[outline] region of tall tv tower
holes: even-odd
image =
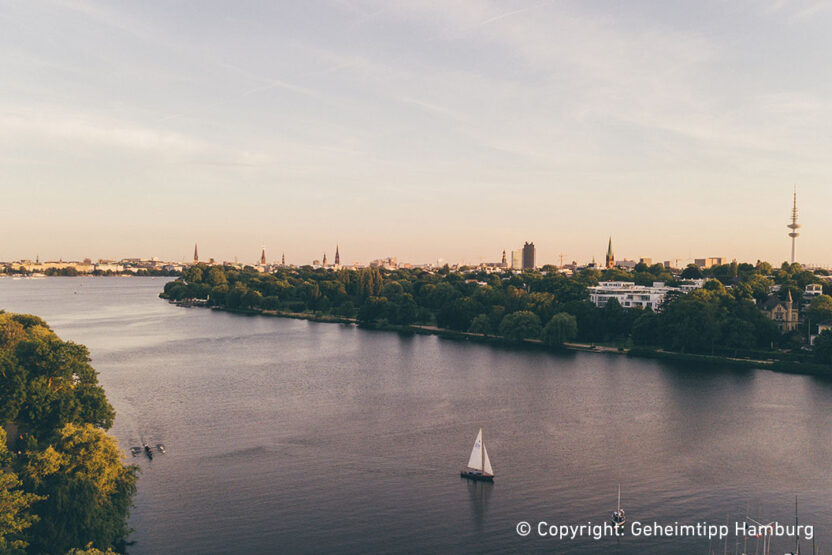
[[[796,238],[800,235],[796,230],[801,227],[797,222],[798,216],[798,211],[796,203],[796,186],[795,186],[793,198],[792,223],[786,226],[792,230],[788,235],[792,238],[791,255],[791,263],[794,264],[795,262],[795,248]]]

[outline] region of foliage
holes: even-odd
[[[825,330],[815,338],[814,345],[814,354],[817,362],[828,364],[832,364],[832,331],[829,330]]]
[[[561,312],[552,316],[552,317],[543,329],[542,338],[545,345],[552,347],[562,347],[565,342],[574,339],[577,334],[577,319],[571,314],[565,312]]]
[[[60,340],[39,317],[28,315],[0,313],[0,422],[17,432],[15,453],[8,452],[3,431],[0,446],[0,553],[13,552],[28,542],[27,550],[36,553],[61,553],[90,544],[102,549],[123,547],[129,531],[126,522],[136,488],[136,468],[124,464],[115,440],[104,431],[112,425],[115,414],[97,380],[97,374],[89,363],[89,353],[84,346]]]
[[[526,339],[538,339],[541,334],[541,323],[539,317],[531,311],[519,311],[506,315],[503,319],[499,327],[499,334],[509,341],[516,342],[520,342]]]
[[[116,442],[102,430],[88,424],[81,426],[69,423],[61,429],[54,444],[41,451],[27,453],[28,461],[23,471],[25,483],[30,484],[35,493],[46,495],[46,499],[35,504],[34,509],[41,520],[31,528],[31,546],[35,552],[64,552],[74,547],[86,545],[90,542],[99,547],[120,546],[129,532],[126,520],[136,488],[137,467],[124,465]]]
[[[635,344],[696,353],[734,353],[770,349],[773,344],[789,346],[757,305],[769,297],[772,286],[779,285],[781,296],[791,292],[796,305],[806,284],[818,282],[821,278],[797,265],[784,265],[777,269],[764,262],[753,264],[733,262],[705,269],[689,264],[677,278],[661,264],[638,264],[632,272],[621,268],[607,269],[586,268],[569,277],[548,266],[546,271],[488,273],[474,269],[452,270],[447,266],[436,272],[419,269],[382,270],[378,268],[346,269],[281,268],[273,273],[264,273],[250,267],[241,270],[227,266],[194,265],[185,272],[182,279],[167,283],[161,296],[173,300],[200,299],[209,305],[238,310],[267,310],[279,313],[312,313],[354,318],[363,325],[431,325],[470,333],[501,335],[514,342],[518,339],[517,323],[531,326],[519,335],[537,338],[542,336],[526,316],[511,316],[521,312],[534,315],[538,321],[548,324],[557,313],[571,314],[576,324],[575,340],[583,342],[624,341],[630,336]],[[678,286],[681,279],[706,279],[702,291],[668,295],[664,307],[657,314],[621,306],[613,300],[600,309],[588,301],[588,288],[602,280],[624,280],[645,284],[661,281]]]
[[[28,544],[25,540],[25,531],[37,521],[38,517],[30,512],[30,507],[34,502],[42,500],[43,497],[30,493],[25,492],[21,487],[22,483],[15,473],[6,471],[2,467],[8,465],[12,458],[6,447],[6,431],[0,426],[0,553],[6,554],[19,553],[24,553]]]
[[[813,298],[809,306],[808,316],[813,323],[817,324],[828,320],[832,320],[832,297],[825,295],[821,295]]]

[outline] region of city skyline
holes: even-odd
[[[199,9],[162,3],[114,5],[90,1],[9,4],[0,8],[6,31],[0,39],[0,61],[8,78],[0,97],[0,123],[2,212],[0,260],[110,258],[130,256],[188,260],[194,239],[216,260],[256,260],[260,244],[298,264],[321,257],[321,247],[341,242],[346,263],[390,256],[411,262],[490,262],[534,239],[539,264],[603,259],[608,236],[613,236],[618,257],[672,260],[714,256],[779,263],[790,259],[790,245],[782,230],[790,215],[792,188],[796,183],[801,202],[797,262],[832,265],[824,240],[832,231],[825,207],[832,203],[828,153],[832,145],[832,75],[825,71],[832,11],[827,4],[803,2],[733,5],[703,3],[677,8],[649,2],[634,5],[530,2],[339,2],[314,5],[204,2]]]

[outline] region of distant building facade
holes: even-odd
[[[781,300],[776,296],[772,296],[762,303],[761,308],[776,324],[781,334],[789,333],[797,329],[799,321],[799,316],[798,311],[794,306],[793,300],[790,292],[788,292],[786,300]]]
[[[522,270],[522,249],[518,249],[511,252],[511,270]]]
[[[604,308],[610,300],[614,299],[624,308],[652,309],[655,313],[659,311],[668,294],[672,292],[684,292],[686,289],[666,286],[664,282],[654,282],[652,286],[637,285],[633,282],[608,281],[601,282],[596,286],[588,287],[591,302],[598,308]]]
[[[694,264],[699,267],[705,269],[710,268],[714,266],[721,265],[725,264],[725,259],[721,257],[710,257],[708,258],[694,259]]]
[[[522,270],[532,270],[536,268],[536,249],[533,242],[525,242],[522,251]]]

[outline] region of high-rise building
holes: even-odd
[[[522,269],[522,249],[518,249],[511,252],[511,270],[518,270]]]
[[[506,251],[504,250],[503,249],[502,254],[501,267],[505,268],[507,266]]]
[[[522,252],[522,270],[531,270],[535,269],[536,265],[535,264],[536,250],[533,241],[532,243],[526,242],[523,247]]]
[[[611,243],[611,237],[610,235],[606,256],[605,265],[607,269],[611,269],[615,267],[615,259]]]
[[[195,243],[193,259],[194,264],[199,262],[198,252],[197,243]]]
[[[795,185],[793,197],[792,222],[785,227],[792,229],[791,232],[788,234],[792,241],[791,248],[791,263],[795,264],[795,249],[796,239],[799,235],[797,229],[801,227],[797,222],[798,216],[798,212],[796,204],[796,187]]]
[[[339,247],[340,246],[336,245],[336,251],[334,261],[335,266],[340,266],[340,258]]]

